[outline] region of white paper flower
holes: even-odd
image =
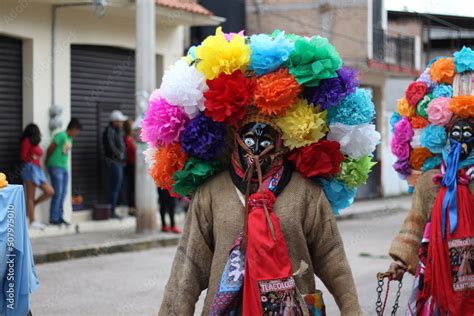
[[[156,148],[150,146],[143,152],[145,159],[146,164],[149,170],[150,169],[153,167],[153,166],[155,162],[154,158],[156,153]]]
[[[166,99],[170,104],[182,107],[189,116],[192,117],[196,116],[199,112],[204,110],[204,100],[203,93],[207,91],[208,89],[204,75],[193,66],[188,65],[184,59],[180,59],[169,69],[165,72],[160,89],[160,95]]]
[[[414,148],[422,147],[421,142],[421,136],[423,129],[413,129],[414,133],[414,134],[410,143],[411,147]]]
[[[350,126],[339,123],[334,123],[329,126],[330,131],[327,137],[328,140],[340,142],[341,148],[341,152],[353,158],[358,159],[364,156],[372,153],[375,149],[377,144],[379,144],[381,138],[380,133],[375,130],[375,125],[369,124],[352,125]]]

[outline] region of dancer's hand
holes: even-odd
[[[403,279],[403,276],[407,269],[407,266],[400,260],[396,260],[392,262],[389,267],[388,272],[391,273],[392,279],[400,281]]]

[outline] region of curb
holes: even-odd
[[[91,245],[86,247],[80,247],[56,252],[41,254],[34,254],[34,260],[35,264],[39,264],[55,262],[81,258],[95,256],[124,252],[129,252],[145,250],[162,247],[173,246],[178,244],[180,237],[175,237],[171,238],[158,238],[147,240],[130,241],[95,245]]]

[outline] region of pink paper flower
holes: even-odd
[[[181,135],[189,121],[189,118],[182,108],[174,106],[168,103],[164,98],[160,97],[157,93],[153,93],[153,94],[149,101],[149,108],[142,123],[141,137],[143,141],[155,144],[157,143],[162,144],[169,144],[178,141]]]
[[[226,38],[227,41],[229,41],[236,35],[245,36],[244,32],[242,29],[241,31],[237,33],[233,32],[229,33],[223,33],[225,38]]]
[[[409,120],[406,116],[403,116],[401,120],[395,124],[394,129],[394,134],[393,138],[395,138],[398,143],[410,142],[411,141],[414,134],[414,132]]]
[[[428,105],[426,112],[427,112],[429,121],[434,125],[445,126],[447,125],[452,117],[453,113],[449,110],[450,98],[444,97],[439,97],[432,100]]]
[[[398,159],[399,160],[405,160],[409,158],[411,149],[409,143],[407,142],[398,142],[396,138],[392,138],[391,143],[391,151]]]

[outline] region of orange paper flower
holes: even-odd
[[[453,58],[440,58],[434,62],[430,67],[430,77],[433,82],[442,83],[452,84],[454,79],[455,71],[455,66]]]
[[[416,115],[410,118],[410,123],[413,129],[420,129],[426,127],[428,124],[429,126],[429,121],[423,117],[418,115]]]
[[[262,76],[258,78],[254,98],[254,104],[262,113],[270,115],[277,115],[284,112],[291,107],[296,100],[301,90],[300,86],[292,75],[291,76],[286,68],[280,68],[279,70]]]
[[[187,156],[178,143],[175,143],[167,145],[158,148],[155,155],[155,162],[153,166],[149,171],[150,174],[158,187],[171,191],[174,181],[172,177],[175,172],[180,170],[183,168],[187,158]]]
[[[451,99],[449,106],[449,110],[459,117],[465,118],[474,117],[474,96],[456,96]]]
[[[405,116],[409,118],[410,118],[416,115],[416,107],[410,106],[406,99],[404,98],[400,99],[399,98],[397,105],[397,111],[400,115],[401,116]]]
[[[410,156],[410,164],[412,168],[416,170],[420,170],[424,164],[425,160],[433,156],[433,155],[427,148],[423,147],[419,147],[413,149]]]

